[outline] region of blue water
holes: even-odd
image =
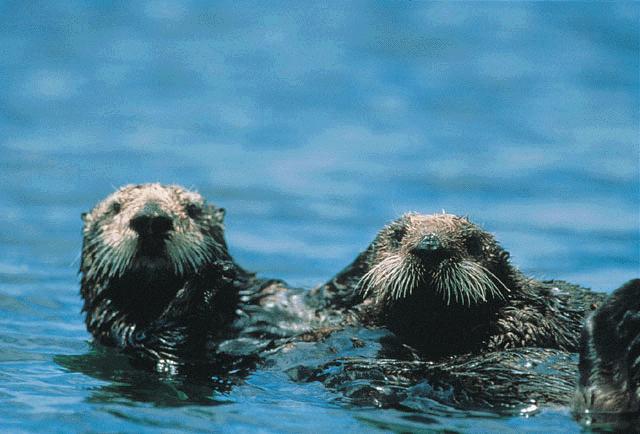
[[[0,428],[4,431],[311,431],[315,432],[428,430],[565,432],[580,430],[566,409],[547,409],[531,417],[464,412],[434,404],[417,412],[351,407],[318,384],[297,384],[276,369],[261,368],[228,392],[185,391],[168,380],[134,370],[116,355],[92,346],[82,321],[77,274],[82,213],[122,183],[159,181],[196,188],[211,201],[227,208],[227,236],[233,256],[246,268],[308,288],[323,281],[353,259],[384,223],[406,211],[462,213],[495,233],[523,271],[538,278],[559,278],[607,292],[640,273],[639,125],[640,121],[640,6],[636,3],[580,3],[262,2],[0,2],[0,330]]]

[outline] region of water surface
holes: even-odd
[[[140,431],[153,430],[298,431],[503,430],[563,432],[580,430],[566,409],[549,409],[528,418],[459,411],[433,403],[416,412],[350,407],[317,384],[295,384],[277,370],[259,369],[238,386],[217,393],[136,371],[114,353],[90,346],[80,313],[77,272],[82,213],[122,183],[158,181],[196,188],[212,202],[227,208],[227,236],[233,256],[246,268],[308,288],[321,282],[352,260],[382,225],[406,211],[462,213],[494,232],[523,271],[536,277],[564,279],[607,292],[639,273],[639,5],[632,3],[507,3],[287,2],[144,2],[116,3],[0,1],[0,13],[0,293],[0,427],[12,431]]]

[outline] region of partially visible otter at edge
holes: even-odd
[[[281,282],[273,280],[260,280],[236,264],[229,254],[223,232],[224,210],[206,202],[199,194],[177,186],[165,186],[158,184],[141,184],[122,187],[95,206],[91,212],[84,215],[83,242],[81,265],[81,293],[83,297],[87,328],[100,343],[119,348],[154,363],[156,369],[169,369],[172,365],[202,361],[218,352],[217,344],[224,338],[237,337],[241,330],[245,337],[264,337],[262,345],[271,337],[288,334],[283,324],[290,319],[295,330],[297,318],[289,318],[275,308],[272,313],[255,308],[270,298],[280,298],[287,302],[294,302],[295,297],[284,300]],[[255,315],[249,315],[252,309],[256,310]]]
[[[539,347],[576,352],[578,347],[581,326],[584,316],[603,300],[604,296],[562,281],[543,282],[528,278],[510,263],[509,255],[490,234],[466,218],[448,214],[425,215],[408,213],[383,228],[369,247],[350,265],[329,282],[316,290],[312,296],[323,309],[330,307],[352,313],[352,319],[366,324],[386,326],[405,343],[418,350],[421,355],[429,359],[458,354],[500,350],[521,347]]]
[[[603,305],[587,319],[582,336],[579,367],[580,375],[579,383],[574,405],[575,415],[589,424],[606,423],[626,424],[627,428],[637,429],[640,418],[640,279],[635,279],[613,292]]]

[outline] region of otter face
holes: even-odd
[[[170,274],[181,277],[194,272],[206,263],[215,259],[228,256],[223,236],[223,222],[224,210],[207,204],[200,194],[173,185],[144,184],[124,186],[96,205],[92,211],[84,215],[83,244],[81,271],[86,277],[106,280],[120,277],[132,270],[150,277]]]
[[[360,281],[359,286],[366,296],[373,295],[376,300],[386,303],[406,298],[420,291],[436,292],[448,306],[452,303],[469,306],[496,298],[503,298],[509,290],[499,276],[503,274],[499,271],[508,268],[508,254],[500,248],[493,236],[463,217],[447,214],[422,215],[410,213],[403,216],[381,230],[372,244],[368,263],[370,268]]]

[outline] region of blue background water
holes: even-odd
[[[502,418],[435,407],[423,413],[347,408],[318,384],[297,385],[276,371],[258,370],[243,385],[194,403],[166,383],[133,370],[115,356],[97,357],[82,323],[76,271],[81,239],[79,215],[122,183],[157,181],[195,187],[211,201],[227,208],[227,239],[239,263],[266,276],[276,276],[308,288],[330,277],[365,247],[384,223],[406,211],[464,213],[494,232],[524,272],[540,278],[561,278],[606,291],[639,274],[639,7],[637,3],[507,3],[283,2],[44,2],[0,1],[0,428],[14,430],[235,430],[324,432],[409,429],[572,431],[579,429],[564,409],[547,410],[532,418]]]

